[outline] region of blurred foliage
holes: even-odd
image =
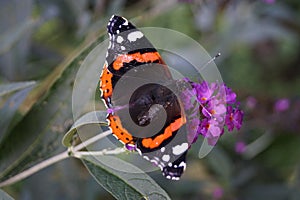
[[[287,199],[298,200],[300,196],[300,134],[300,67],[300,2],[295,0],[279,1],[274,0],[240,1],[234,0],[220,1],[184,0],[151,1],[115,0],[83,0],[79,1],[63,0],[2,0],[0,4],[0,152],[0,179],[4,179],[35,164],[40,161],[62,151],[61,138],[72,124],[71,101],[72,88],[77,70],[87,54],[95,45],[103,40],[106,25],[112,13],[122,15],[141,27],[149,26],[170,28],[186,34],[200,43],[212,56],[221,51],[222,55],[216,61],[225,83],[236,91],[245,112],[245,122],[240,132],[232,134],[225,133],[217,147],[205,158],[201,160],[197,157],[200,141],[195,144],[189,153],[187,170],[180,182],[171,182],[164,179],[158,171],[149,174],[161,187],[165,189],[172,199],[272,199],[276,200]],[[79,162],[71,160],[54,165],[21,182],[3,189],[16,199],[114,199],[111,195],[96,184]],[[281,98],[287,98],[289,102],[287,109],[281,110],[276,109],[275,104]],[[235,144],[239,141],[245,143],[245,149],[238,154],[235,150]]]

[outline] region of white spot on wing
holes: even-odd
[[[165,147],[162,147],[161,150],[161,152],[164,152],[165,151]]]
[[[154,160],[150,160],[150,162],[155,164],[157,166],[158,165],[158,161]]]
[[[158,165],[158,166],[162,172],[163,169],[163,166],[162,165]]]
[[[124,41],[122,40],[124,40],[122,36],[118,36],[117,39],[117,43],[120,43]]]
[[[168,162],[170,160],[170,156],[165,154],[165,155],[162,156],[162,160],[166,162]]]
[[[133,42],[137,40],[138,39],[142,38],[143,37],[143,33],[139,31],[136,31],[129,33],[127,37],[127,39],[131,42]]]
[[[128,25],[128,20],[126,18],[122,17],[122,18],[126,21],[122,24],[126,26]]]
[[[185,152],[188,148],[188,143],[183,143],[180,145],[178,145],[174,147],[172,147],[172,151],[174,155],[179,155]]]
[[[122,49],[120,50],[124,50],[127,49],[123,46],[119,47]]]
[[[140,149],[136,148],[138,149],[136,149],[140,155],[142,155],[142,151],[141,153]],[[148,158],[149,160],[149,158],[146,156],[143,157],[147,157],[147,158],[144,159],[147,159]]]
[[[182,161],[179,165],[179,167],[183,167],[185,171],[186,167],[186,163]]]
[[[116,15],[111,15],[113,16],[110,18],[110,22],[115,16]]]

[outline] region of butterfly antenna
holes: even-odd
[[[204,68],[212,62],[216,60],[216,58],[217,58],[222,55],[221,54],[220,52],[218,53],[206,63],[200,68],[203,69]]]

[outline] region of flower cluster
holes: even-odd
[[[209,83],[205,81],[198,83],[192,82],[187,79],[184,80],[192,86],[188,89],[185,89],[182,93],[182,98],[184,107],[187,114],[189,118],[188,121],[189,130],[193,130],[188,135],[189,142],[194,143],[197,139],[199,134],[207,138],[210,145],[215,145],[220,136],[224,133],[224,127],[227,126],[228,131],[232,131],[235,127],[238,131],[241,127],[243,119],[243,112],[239,108],[239,104],[236,100],[236,94],[228,87],[224,84],[214,83]]]
[[[274,107],[275,111],[280,112],[282,112],[288,110],[290,106],[290,102],[289,99],[285,98],[284,98],[277,100],[275,103]]]

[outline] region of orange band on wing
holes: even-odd
[[[123,128],[119,117],[118,116],[114,116],[111,114],[109,114],[107,118],[110,122],[110,126],[114,135],[121,141],[126,144],[133,144],[134,146],[135,142],[133,136],[130,134],[128,132],[125,128]]]
[[[100,78],[101,82],[100,83],[100,90],[102,91],[102,95],[106,100],[109,97],[111,97],[113,88],[112,87],[112,80],[113,74],[108,70],[106,65],[104,65],[101,77]]]
[[[173,135],[173,132],[177,131],[185,122],[184,122],[183,118],[178,118],[180,119],[177,119],[167,127],[165,128],[164,133],[155,137],[154,139],[150,138],[146,138],[142,140],[142,145],[147,148],[151,148],[152,149],[160,146],[163,141],[164,141]]]
[[[113,63],[113,67],[115,70],[119,70],[123,65],[123,63],[128,63],[134,60],[135,60],[138,62],[152,62],[156,60],[159,60],[159,63],[164,64],[164,63],[161,58],[161,57],[158,52],[149,52],[141,54],[140,52],[136,52],[138,53],[129,54],[125,54],[119,55]]]

